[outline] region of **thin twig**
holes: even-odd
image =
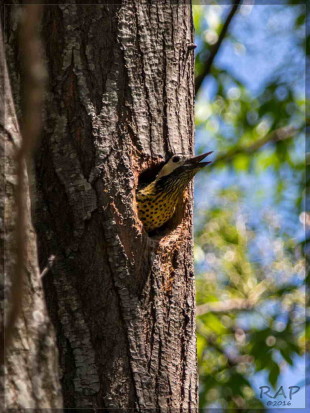
[[[197,76],[195,80],[195,93],[197,94],[205,77],[209,75],[214,60],[226,35],[230,24],[242,1],[243,0],[236,0],[232,6],[230,11],[223,26],[217,41],[211,48],[210,53],[206,62],[203,68],[202,73]]]
[[[243,362],[251,363],[253,360],[252,356],[246,355],[239,355],[233,356],[226,351],[224,347],[219,344],[215,336],[211,334],[206,334],[204,331],[204,325],[201,320],[197,319],[197,330],[198,334],[199,334],[205,338],[208,347],[213,347],[218,353],[223,354],[225,355],[227,362],[228,367],[233,367]]]
[[[16,158],[17,179],[16,196],[16,256],[15,269],[10,294],[10,305],[5,325],[4,338],[1,342],[5,349],[10,344],[16,322],[22,308],[23,292],[23,282],[25,266],[27,255],[27,229],[28,231],[27,214],[28,209],[27,202],[27,196],[28,192],[26,187],[27,171],[27,163],[30,158],[41,130],[41,121],[46,73],[42,58],[41,45],[37,32],[41,14],[42,6],[37,4],[29,4],[24,6],[23,11],[23,17],[21,22],[19,39],[23,72],[22,82],[24,103],[23,106],[23,120],[20,128],[21,132],[21,139],[20,148],[17,153]]]
[[[280,128],[273,131],[260,139],[256,141],[251,144],[232,149],[227,152],[223,154],[218,156],[212,164],[213,165],[223,162],[230,162],[236,155],[243,154],[249,154],[253,153],[263,146],[269,143],[274,143],[285,140],[291,138],[296,134],[297,130],[296,128],[289,126]]]
[[[56,257],[55,255],[51,255],[48,259],[48,263],[47,264],[43,270],[40,275],[40,278],[43,278],[53,266],[55,261]]]

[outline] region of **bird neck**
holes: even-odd
[[[183,192],[194,175],[194,173],[186,174],[181,174],[171,173],[171,174],[164,176],[160,177],[160,178],[155,180],[155,186],[157,191],[167,192],[176,194],[178,195]]]

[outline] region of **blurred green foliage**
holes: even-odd
[[[263,85],[253,92],[232,69],[218,65],[216,58],[207,77],[212,93],[207,93],[205,80],[198,91],[196,105],[196,136],[203,135],[205,140],[198,139],[198,150],[214,149],[216,154],[214,165],[208,175],[197,177],[198,190],[199,180],[204,180],[202,187],[206,190],[206,179],[216,181],[209,193],[212,198],[205,202],[198,191],[198,201],[195,206],[196,221],[195,230],[195,257],[197,280],[197,338],[200,379],[200,407],[239,408],[262,408],[263,404],[258,395],[258,389],[253,386],[255,374],[266,374],[266,385],[277,386],[282,375],[305,351],[304,312],[304,259],[302,247],[305,240],[300,240],[301,223],[310,219],[303,209],[305,176],[304,153],[305,104],[304,90],[297,87],[304,69],[290,64],[290,60],[272,71]],[[193,14],[197,41],[196,76],[200,76],[223,27],[229,6],[193,6]],[[301,5],[283,5],[280,10],[290,7],[294,18],[295,49],[302,55],[309,40],[304,36],[305,8]],[[242,39],[236,37],[229,31],[219,51],[228,43],[238,53],[245,50]],[[234,16],[233,26],[238,24],[238,15]]]

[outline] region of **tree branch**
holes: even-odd
[[[236,155],[243,154],[249,154],[253,153],[263,146],[269,143],[274,143],[288,139],[293,137],[293,135],[297,132],[296,128],[289,126],[281,128],[275,130],[258,140],[249,145],[241,146],[242,147],[232,149],[225,153],[218,156],[212,164],[214,165],[218,163],[224,162],[230,162]]]
[[[254,309],[263,293],[270,288],[270,284],[267,280],[263,280],[251,291],[250,295],[246,298],[235,298],[229,299],[225,301],[211,302],[200,305],[197,308],[196,314],[199,316],[209,312],[218,313],[223,313],[235,311],[240,311],[245,310]]]
[[[195,82],[195,93],[197,94],[205,77],[209,75],[214,60],[226,35],[230,24],[242,1],[243,0],[236,0],[232,6],[230,11],[223,26],[217,41],[211,48],[208,58],[201,74],[196,77]]]
[[[241,299],[237,298],[235,299],[231,299],[224,302],[218,301],[220,302],[214,302],[203,304],[198,306],[196,312],[198,316],[211,312],[216,313],[223,313],[228,312],[245,310],[254,308],[258,300],[250,299]]]
[[[41,45],[37,33],[42,7],[39,5],[30,4],[23,7],[23,16],[20,29],[20,44],[23,69],[23,81],[22,83],[24,95],[23,119],[20,129],[21,138],[19,148],[16,155],[16,173],[17,177],[16,194],[16,258],[14,274],[10,294],[10,305],[5,326],[5,331],[1,333],[1,344],[5,348],[10,344],[17,319],[21,309],[23,296],[23,282],[25,265],[27,257],[27,233],[28,229],[27,214],[28,209],[27,202],[27,163],[30,158],[40,133],[41,127],[42,108],[46,73],[42,60]],[[11,90],[5,62],[4,49],[3,45],[3,58],[5,69],[5,92],[11,95]],[[16,117],[12,98],[6,99],[12,107],[7,109]]]

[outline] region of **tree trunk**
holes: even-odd
[[[193,153],[193,50],[187,45],[193,42],[193,29],[190,5],[170,3],[163,4],[124,0],[119,5],[68,5],[48,6],[44,8],[43,34],[49,71],[49,90],[47,99],[45,129],[36,157],[37,200],[34,216],[38,239],[40,266],[44,267],[51,255],[57,256],[53,267],[43,280],[49,311],[56,329],[62,374],[61,378],[65,407],[76,408],[156,409],[167,412],[195,410],[197,405],[197,381],[195,327],[195,295],[192,263],[191,196],[187,196],[176,216],[163,232],[151,237],[144,230],[137,216],[135,195],[138,184],[154,178],[161,163],[175,152]]]
[[[62,406],[61,391],[59,380],[57,356],[55,345],[55,335],[48,316],[44,300],[38,265],[36,239],[31,222],[29,189],[27,169],[23,167],[26,208],[25,214],[26,222],[25,228],[26,232],[26,255],[23,281],[19,287],[23,293],[19,312],[5,353],[5,398],[1,397],[1,405],[16,411],[22,411],[26,408],[42,409],[49,408],[58,408]],[[5,97],[0,115],[1,123],[1,178],[4,184],[1,188],[1,201],[0,210],[4,225],[1,228],[1,245],[4,250],[2,268],[6,278],[1,280],[1,292],[5,292],[7,315],[18,297],[12,294],[12,286],[16,269],[16,227],[17,199],[16,195],[17,185],[17,170],[16,159],[21,143],[21,137],[12,97],[5,61],[2,37],[0,32],[1,96]],[[2,397],[4,393],[4,388],[2,388]],[[4,379],[1,384],[4,385]]]

